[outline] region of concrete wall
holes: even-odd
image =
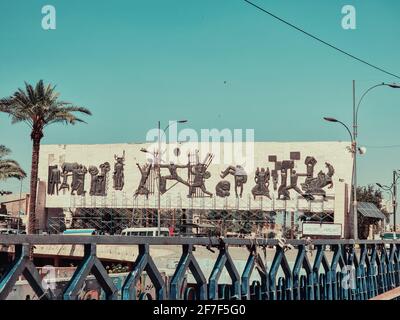
[[[7,213],[8,214],[17,218],[19,210],[21,210],[21,214],[25,214],[28,212],[29,204],[29,194],[22,194],[20,200],[19,195],[15,194],[7,196],[2,197],[1,196],[0,203],[5,209]]]
[[[248,175],[248,181],[245,185],[243,197],[240,205],[247,206],[248,198],[252,198],[251,190],[254,186],[254,174],[257,167],[274,169],[274,164],[268,161],[269,156],[276,154],[278,161],[290,160],[290,152],[301,152],[301,159],[295,162],[295,170],[299,173],[305,173],[304,159],[308,156],[314,156],[318,162],[315,168],[314,177],[321,170],[326,172],[325,162],[331,163],[335,169],[334,182],[342,181],[349,184],[351,180],[351,155],[347,149],[349,144],[345,142],[314,142],[278,143],[256,142],[253,150],[248,150],[246,157],[233,156],[229,153],[235,151],[231,143],[219,143],[217,150],[211,150],[208,144],[202,142],[199,146],[201,160],[208,151],[213,151],[215,157],[209,168],[212,177],[206,180],[206,189],[215,194],[215,185],[221,180],[220,173],[230,165],[243,165]],[[106,200],[111,200],[111,194],[117,205],[123,205],[123,194],[127,198],[128,204],[133,205],[133,195],[138,186],[141,176],[136,163],[143,165],[147,160],[148,154],[139,151],[142,147],[152,151],[152,145],[146,144],[112,144],[110,145],[43,145],[41,149],[39,176],[40,180],[47,182],[48,170],[49,165],[60,165],[65,162],[77,162],[88,167],[92,165],[98,166],[107,161],[113,167],[115,154],[120,155],[125,151],[125,185],[123,191],[115,191],[112,187],[112,169],[110,173],[110,178],[108,182],[108,196]],[[189,206],[188,187],[179,183],[162,196],[162,206],[166,208],[168,197],[173,203],[179,196],[182,201],[182,206]],[[46,196],[46,207],[70,207],[74,199],[66,189],[60,195]],[[187,164],[187,151],[195,152],[190,146],[181,147],[181,155],[173,158],[167,154],[177,146],[171,144],[166,151],[165,163],[174,162],[180,164]],[[237,200],[233,191],[233,176],[228,176],[224,179],[231,182],[231,196],[223,199],[217,198],[216,205],[222,208],[226,205],[235,207]],[[85,189],[89,191],[90,181],[90,175],[86,173],[85,184]],[[141,206],[145,204],[145,196],[138,196],[137,205]],[[186,181],[187,169],[179,169],[178,173]],[[212,207],[215,197],[210,199],[206,198],[205,206]],[[151,195],[148,202],[150,206],[155,204],[156,195]],[[255,207],[261,205],[261,200],[257,201],[252,201],[251,205]],[[270,194],[276,199],[278,193],[273,191],[270,184]],[[168,169],[162,169],[161,175],[168,175]],[[293,198],[298,194],[291,189],[290,193]],[[266,206],[271,206],[271,201],[264,200]],[[334,195],[335,187],[327,192]],[[102,199],[94,199],[96,203],[101,204]],[[92,201],[87,192],[86,200]],[[304,177],[299,179],[299,184],[304,181]],[[168,186],[173,184],[172,180]]]
[[[281,211],[279,210],[294,211],[335,212],[338,216],[335,220],[342,222],[346,211],[346,199],[349,197],[344,185],[351,185],[352,160],[348,142],[286,142],[282,143],[264,142],[256,142],[239,145],[228,143],[216,143],[211,146],[207,143],[191,143],[163,145],[162,163],[168,164],[172,162],[183,165],[188,164],[188,152],[194,154],[195,150],[199,149],[199,157],[202,161],[208,152],[214,153],[214,157],[208,170],[212,176],[204,182],[207,189],[214,197],[188,198],[188,186],[172,180],[167,180],[168,191],[161,196],[161,208],[216,209]],[[148,199],[142,194],[135,198],[134,194],[139,185],[141,174],[135,163],[143,165],[155,156],[139,151],[144,148],[151,152],[158,150],[157,144],[131,144],[71,145],[45,145],[41,146],[39,172],[40,188],[38,197],[42,218],[46,208],[109,207],[146,208],[157,208],[157,192],[150,194]],[[271,172],[275,167],[275,163],[270,161],[270,156],[276,156],[277,161],[290,160],[292,152],[300,152],[300,159],[294,162],[294,168],[297,173],[306,174],[305,158],[312,155],[317,161],[314,171],[315,178],[320,171],[327,173],[325,162],[331,163],[335,170],[333,178],[334,185],[332,189],[325,188],[328,198],[317,197],[311,203],[303,199],[294,189],[290,190],[291,201],[278,200],[278,192],[274,190],[271,177],[269,188],[271,199],[264,197],[253,198],[252,189],[255,185],[254,179],[256,168],[268,168]],[[88,172],[85,177],[85,196],[71,195],[70,191],[64,189],[57,195],[47,195],[48,168],[51,164],[60,166],[65,162],[71,163],[76,162],[85,166],[98,166],[107,161],[111,167],[107,181],[107,197],[89,196],[91,176]],[[219,174],[230,165],[242,165],[248,176],[244,189],[242,198],[235,198],[234,175],[229,175],[223,178],[231,183],[230,196],[225,198],[217,197],[215,187],[222,179]],[[125,164],[124,168],[125,184],[122,191],[114,190],[112,176],[115,162],[114,155],[122,156],[125,151]],[[188,174],[186,168],[178,169],[178,175],[186,182]],[[302,175],[297,182],[299,189],[306,178]],[[163,177],[169,175],[168,169],[164,168],[160,170]],[[180,154],[176,155],[175,151],[178,146]],[[68,176],[68,183],[71,184],[72,178]],[[278,188],[281,182],[279,175]],[[157,180],[153,179],[155,187]],[[290,175],[287,180],[290,184]]]
[[[18,194],[7,195],[7,196],[0,197],[0,214],[6,214],[12,217],[16,218],[20,218],[22,224],[27,224],[27,213],[29,209],[29,194],[24,193],[20,195]],[[11,223],[11,220],[4,221],[2,224],[3,227],[8,227],[17,228],[17,219]],[[5,225],[8,224],[8,226]]]
[[[78,296],[78,300],[105,300],[105,294],[100,285],[94,276],[88,276]],[[26,280],[20,279],[22,280],[17,281],[13,289],[7,298],[7,300],[38,300],[38,298]],[[136,286],[137,294],[137,299],[141,293],[146,293],[151,295],[155,300],[155,291],[154,287],[146,273],[143,273],[140,278]],[[48,285],[52,288],[51,290],[56,299],[61,300],[62,298],[63,292],[68,284],[69,278],[62,278],[56,277],[55,279],[49,278],[50,281]],[[120,274],[110,274],[111,279],[118,290],[118,298],[121,299],[121,289],[128,273],[122,273]],[[164,281],[169,281],[168,277],[164,276]],[[44,286],[45,282],[43,282]]]

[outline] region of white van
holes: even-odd
[[[158,233],[158,228],[156,227],[151,227],[145,228],[147,227],[139,228],[141,227],[137,228],[127,228],[123,230],[122,229],[121,235],[126,236],[143,236],[156,237]],[[170,234],[169,229],[164,227],[160,229],[160,236],[169,236]]]
[[[0,228],[0,234],[18,234],[18,230],[17,229],[5,228]]]

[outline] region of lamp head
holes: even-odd
[[[362,155],[366,154],[367,150],[366,147],[359,147],[358,150],[360,155]]]
[[[392,88],[399,89],[400,89],[400,84],[393,83],[392,84],[388,84],[386,85]]]
[[[331,122],[338,122],[338,120],[334,118],[328,117],[327,117],[322,118],[326,121]]]

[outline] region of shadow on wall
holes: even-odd
[[[78,297],[79,300],[101,300],[105,299],[105,294],[94,276],[89,276],[86,280],[82,289]],[[38,300],[38,298],[35,294],[26,280],[20,280],[15,285],[12,292],[8,296],[7,300]],[[137,291],[137,300],[142,293],[150,294],[153,300],[155,297],[155,292],[154,287],[150,279],[145,272],[143,273],[140,278],[136,287]],[[57,300],[62,300],[62,294],[68,284],[69,279],[60,279],[56,282],[56,286],[53,292]],[[109,274],[114,284],[118,288],[119,300],[121,297],[120,295],[123,284],[128,274],[127,272],[122,274]],[[163,273],[164,281],[169,284],[169,278]]]

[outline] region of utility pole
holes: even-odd
[[[356,104],[356,89],[355,80],[353,80],[353,132],[351,132],[348,126],[344,122],[340,121],[335,118],[327,117],[323,119],[329,122],[339,123],[345,127],[349,134],[351,138],[352,145],[351,150],[353,157],[352,193],[351,191],[352,201],[353,225],[353,236],[354,240],[358,240],[358,219],[357,190],[357,155],[358,149],[357,145],[358,125],[358,113],[361,103],[366,95],[372,90],[378,87],[385,86],[394,89],[400,89],[400,84],[393,83],[393,84],[384,83],[380,83],[373,86],[369,88],[362,94],[360,100],[359,98],[357,106]]]
[[[353,190],[353,239],[356,240],[358,239],[358,219],[357,196],[357,122],[356,99],[356,93],[355,80],[353,80],[353,139],[352,143],[353,163],[353,186],[352,184]]]
[[[20,179],[20,188],[19,197],[18,212],[17,229],[17,233],[20,234],[21,213],[21,209],[22,193],[22,185],[23,179]]]
[[[160,188],[161,176],[161,163],[162,159],[161,140],[161,123],[162,122],[158,121],[158,150],[154,152],[151,152],[143,148],[139,151],[152,154],[154,160],[157,167],[157,178],[158,182],[157,199],[157,220],[158,236],[162,235],[161,234],[161,216],[160,218],[161,210],[161,192]],[[163,130],[163,134],[165,134],[166,130],[170,127],[171,124],[187,123],[187,120],[177,120],[179,121],[170,122],[168,126]]]
[[[356,107],[356,95],[355,80],[353,80],[353,141],[354,169],[353,168],[354,176],[354,183],[353,181],[354,193],[353,205],[354,215],[354,239],[357,240],[358,238],[358,221],[357,198],[357,155],[358,149],[357,145],[358,125],[358,113],[361,103],[366,95],[372,90],[378,87],[382,87],[383,86],[388,87],[394,89],[400,89],[400,85],[395,83],[391,84],[385,83],[380,83],[373,86],[366,90],[361,96]],[[396,192],[396,183],[393,184],[394,192]],[[397,172],[394,175],[394,181],[396,180]],[[396,200],[393,200],[395,204]],[[394,208],[394,213],[396,210]],[[396,225],[394,228],[396,229]],[[395,220],[395,214],[394,217]]]
[[[393,192],[392,196],[393,214],[394,232],[396,232],[397,231],[396,222],[397,201],[397,181],[399,177],[398,172],[394,170],[393,173]]]
[[[400,177],[399,171],[393,170],[393,181],[391,185],[390,186],[379,184],[381,183],[376,183],[377,186],[383,190],[386,191],[390,192],[392,197],[393,215],[393,231],[396,232],[397,230],[396,222],[397,200],[397,184]]]
[[[161,190],[160,192],[161,172],[160,168],[161,162],[161,124],[159,120],[158,123],[158,157],[157,161],[158,169],[157,167],[158,181],[158,201],[157,218],[158,236],[162,235],[161,234],[161,216],[160,218],[161,212]]]

